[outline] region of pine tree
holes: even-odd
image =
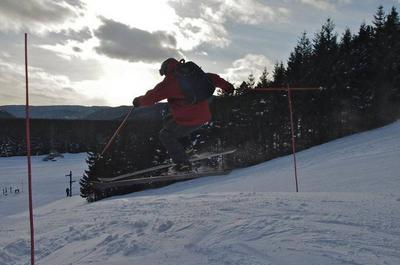
[[[334,81],[331,87],[335,94],[335,98],[334,103],[337,122],[337,132],[338,136],[346,135],[347,129],[346,123],[351,122],[351,119],[355,116],[352,113],[351,90],[352,90],[352,72],[354,68],[353,63],[352,53],[353,47],[353,37],[351,32],[349,28],[347,28],[342,36],[338,46],[338,51],[336,60],[333,65],[332,70],[333,74],[335,77]]]
[[[292,86],[301,86],[309,84],[310,75],[311,69],[310,71],[311,64],[310,64],[312,52],[312,46],[310,41],[307,36],[306,32],[303,33],[294,50],[290,55],[287,65],[287,82]]]
[[[321,125],[321,130],[320,141],[324,141],[338,137],[337,136],[338,132],[333,129],[333,121],[337,121],[338,117],[338,111],[334,101],[338,100],[334,85],[336,81],[336,77],[334,74],[333,67],[336,62],[338,49],[337,38],[337,34],[334,30],[335,26],[332,20],[328,19],[319,32],[315,36],[313,43],[313,53],[311,59],[311,66],[312,64],[310,79],[313,86],[321,86],[325,88],[321,94],[321,96],[318,101],[320,110],[319,122]]]
[[[99,194],[95,191],[91,185],[91,182],[97,179],[99,173],[103,171],[105,164],[104,165],[104,160],[100,159],[99,161],[98,156],[99,155],[93,152],[88,152],[88,157],[86,161],[88,165],[88,170],[85,170],[85,172],[83,176],[80,181],[80,193],[81,197],[86,198],[88,202],[94,201],[98,198],[100,194]]]
[[[337,76],[336,80],[334,87],[338,96],[342,98],[345,102],[349,95],[351,88],[351,72],[353,68],[352,56],[353,42],[353,37],[349,28],[347,28],[344,33],[339,44],[338,50],[338,54],[337,59],[333,67],[334,75]]]
[[[320,85],[329,88],[332,83],[333,79],[332,72],[331,70],[336,58],[338,46],[337,41],[337,34],[338,33],[334,32],[335,26],[332,20],[328,19],[321,29],[319,33],[317,33],[313,42],[313,48],[312,63],[313,67],[312,72],[312,78],[314,85]]]
[[[259,79],[259,81],[256,86],[256,88],[264,88],[268,87],[270,82],[268,78],[269,72],[268,74],[267,67],[264,67],[263,71]]]
[[[375,34],[377,33],[381,33],[383,29],[383,27],[385,23],[385,13],[382,5],[380,5],[374,17],[373,23],[375,27]]]
[[[380,34],[376,33],[376,39],[378,47],[377,53],[379,56],[376,61],[376,68],[380,70],[378,76],[377,83],[379,84],[375,104],[376,104],[375,108],[380,114],[377,118],[383,125],[388,121],[393,119],[393,114],[399,109],[398,105],[400,102],[397,97],[399,94],[399,66],[400,54],[399,56],[400,48],[399,49],[400,41],[400,25],[398,12],[395,7],[392,7],[391,12],[387,15],[382,28]],[[380,36],[380,42],[378,39]]]
[[[273,74],[273,78],[272,85],[278,87],[284,87],[286,84],[286,70],[284,64],[283,66],[283,62],[279,62],[281,63],[276,63],[274,66]]]
[[[376,70],[373,62],[374,44],[374,31],[372,27],[363,23],[360,27],[358,34],[354,38],[353,61],[353,66],[351,76],[351,82],[352,92],[351,94],[352,104],[361,115],[365,115],[370,112],[373,101],[376,95],[375,90]]]
[[[242,95],[243,95],[249,92],[250,90],[250,88],[247,82],[243,81],[237,89],[236,88],[235,95],[239,96]]]
[[[352,47],[352,43],[353,37],[351,32],[349,28],[346,28],[346,29],[341,39],[341,41],[339,45],[339,52],[342,54],[346,55],[350,55]]]
[[[299,86],[302,87],[309,86],[313,87],[317,84],[313,84],[311,76],[313,67],[311,59],[313,50],[312,45],[308,37],[306,32],[303,32],[294,50],[290,55],[287,65],[286,76],[286,80],[290,87],[295,87]],[[298,132],[302,135],[308,135],[316,133],[315,130],[310,130],[315,122],[315,115],[311,115],[316,112],[316,102],[318,102],[315,97],[315,93],[311,92],[305,93],[296,93],[294,100],[296,109],[296,113],[300,113],[305,114],[300,118],[301,122],[298,126]]]
[[[393,81],[391,89],[389,93],[389,99],[396,108],[391,111],[395,114],[400,112],[400,52],[400,28],[399,15],[395,7],[392,7],[391,12],[387,17],[387,21],[385,27],[389,35],[389,43],[392,52],[390,57],[391,59],[389,71],[389,75],[391,75]]]

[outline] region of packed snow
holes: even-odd
[[[183,182],[159,189],[110,198],[93,203],[88,203],[78,196],[64,199],[66,182],[64,175],[74,168],[77,176],[81,175],[86,166],[84,162],[85,154],[69,155],[56,162],[43,162],[38,158],[34,162],[34,183],[36,242],[36,257],[38,265],[107,264],[121,265],[130,264],[269,264],[273,265],[368,264],[400,265],[400,121],[382,128],[350,136],[300,152],[297,157],[299,169],[299,193],[295,193],[292,158],[287,156],[244,169],[237,170],[226,176],[210,177]],[[29,226],[25,203],[24,193],[0,197],[0,265],[29,264]],[[20,178],[25,171],[25,158],[1,158],[0,184],[20,183]]]

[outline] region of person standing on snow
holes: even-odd
[[[171,114],[171,118],[166,120],[163,127],[159,133],[159,138],[161,142],[167,150],[172,160],[176,164],[173,168],[174,171],[181,172],[191,171],[191,164],[183,146],[178,140],[188,136],[193,132],[198,129],[211,120],[211,115],[207,99],[193,104],[188,101],[184,94],[180,83],[176,74],[177,69],[180,62],[173,58],[169,58],[163,62],[159,71],[160,75],[165,77],[163,81],[158,84],[152,89],[148,91],[145,95],[137,97],[133,100],[133,107],[145,106],[149,106],[165,99],[167,99]],[[220,88],[229,94],[234,92],[234,86],[230,83],[222,78],[218,75],[213,73],[206,73],[208,79],[214,87]]]

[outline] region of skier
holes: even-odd
[[[171,114],[171,117],[165,120],[163,127],[159,133],[159,138],[161,142],[167,150],[172,160],[176,164],[172,169],[173,172],[189,172],[193,169],[183,146],[178,140],[188,136],[193,132],[211,120],[211,114],[209,108],[208,101],[204,100],[200,102],[190,103],[182,90],[182,86],[176,73],[180,62],[173,58],[169,58],[163,62],[159,71],[160,75],[165,77],[163,81],[158,84],[152,89],[148,91],[145,95],[137,97],[133,100],[133,106],[135,107],[152,105],[162,100],[167,99]],[[206,78],[214,87],[218,87],[229,94],[234,93],[234,86],[230,83],[222,78],[218,75],[213,73],[207,73]]]

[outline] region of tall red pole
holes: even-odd
[[[295,180],[296,192],[298,192],[298,187],[297,168],[296,154],[295,139],[294,127],[293,116],[292,99],[291,90],[289,86],[287,89],[288,95],[288,99],[290,115],[291,133],[292,143],[292,147],[294,166],[294,174]]]
[[[32,181],[31,158],[31,153],[30,132],[30,128],[29,105],[29,97],[28,74],[28,65],[27,42],[27,33],[25,33],[25,61],[26,95],[26,105],[25,109],[26,115],[26,137],[27,153],[28,171],[28,175],[29,207],[30,228],[31,246],[31,265],[34,265],[35,260],[34,233],[33,210],[32,195]]]
[[[292,149],[294,165],[294,176],[295,180],[296,192],[298,192],[298,187],[297,166],[296,155],[295,136],[294,127],[293,116],[292,95],[291,91],[296,91],[321,90],[324,88],[320,87],[292,87],[287,86],[286,88],[284,87],[257,88],[253,90],[257,91],[273,92],[278,91],[287,91],[288,95],[288,100],[290,116],[291,133]]]

